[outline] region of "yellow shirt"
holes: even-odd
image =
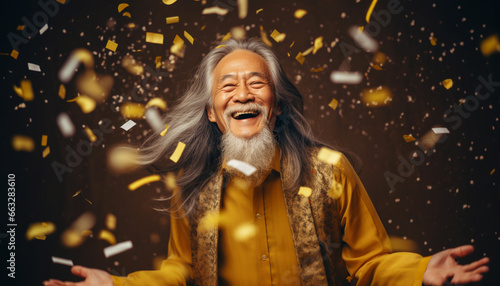
[[[275,156],[272,171],[259,187],[243,189],[232,179],[223,190],[219,226],[219,285],[301,285],[298,265],[281,186],[279,156]],[[422,277],[429,259],[413,253],[393,253],[385,230],[360,180],[346,159],[341,160],[346,175],[342,177],[343,193],[337,201],[345,246],[342,251],[342,257],[351,276],[358,280],[357,285],[422,285]],[[170,238],[168,250],[168,258],[163,262],[160,270],[152,271],[138,271],[130,274],[126,277],[113,276],[114,285],[186,285],[186,279],[192,278],[191,249],[187,218],[178,219],[172,216]]]

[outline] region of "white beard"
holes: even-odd
[[[224,116],[227,128],[227,132],[222,135],[221,146],[222,155],[226,162],[232,159],[234,159],[245,162],[253,166],[257,169],[251,176],[246,176],[242,173],[229,167],[228,171],[231,176],[235,176],[243,178],[252,184],[258,183],[272,168],[272,162],[277,145],[267,120],[268,111],[264,107],[260,106],[258,107],[262,114],[262,118],[266,120],[264,128],[256,135],[248,139],[239,137],[231,133],[229,126],[229,117],[233,110],[229,108],[225,112]],[[255,103],[252,107],[256,107]],[[245,106],[251,104],[244,104]]]

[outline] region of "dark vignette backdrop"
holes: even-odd
[[[287,72],[305,97],[306,115],[320,138],[347,148],[360,156],[364,164],[360,175],[389,234],[410,239],[416,242],[422,255],[428,255],[443,249],[471,243],[477,248],[471,260],[486,255],[492,258],[491,271],[481,285],[498,285],[500,229],[498,221],[499,97],[498,86],[455,131],[443,118],[443,113],[462,99],[473,94],[480,75],[500,82],[500,53],[485,58],[478,49],[481,39],[500,31],[500,3],[496,1],[401,1],[402,12],[393,16],[375,37],[389,60],[381,72],[368,67],[372,55],[364,52],[352,54],[352,69],[366,73],[362,84],[344,86],[331,83],[328,75],[339,67],[345,57],[340,48],[341,41],[356,46],[346,31],[352,25],[365,25],[364,18],[371,1],[250,1],[247,19],[238,20],[235,1],[209,1],[205,4],[191,0],[180,0],[168,7],[160,1],[118,1],[72,0],[59,7],[59,12],[48,20],[49,29],[42,35],[36,35],[20,46],[18,60],[5,55],[0,57],[2,72],[2,177],[6,180],[9,173],[16,174],[16,280],[6,278],[7,238],[7,195],[3,192],[1,203],[0,237],[2,285],[37,285],[47,278],[73,279],[67,266],[52,264],[50,257],[55,256],[71,259],[77,264],[104,269],[122,275],[141,269],[152,269],[154,256],[166,256],[169,230],[168,217],[154,211],[152,199],[163,192],[161,183],[152,184],[133,192],[126,190],[129,182],[149,174],[146,170],[127,175],[115,175],[107,170],[105,156],[109,147],[122,142],[140,144],[151,131],[145,120],[127,132],[118,128],[127,120],[111,110],[112,96],[129,96],[133,87],[141,84],[142,79],[126,72],[117,62],[129,53],[154,71],[154,57],[159,56],[167,62],[171,40],[186,29],[195,39],[194,45],[187,43],[185,57],[176,59],[173,71],[159,70],[163,76],[147,76],[148,83],[158,85],[158,91],[145,89],[145,100],[162,95],[171,106],[194,68],[209,49],[233,26],[249,27],[248,36],[259,36],[260,25],[268,35],[275,29],[287,35],[285,42],[273,44]],[[114,84],[110,97],[90,114],[83,114],[76,104],[63,101],[57,95],[60,83],[56,74],[71,51],[83,46],[94,53],[97,73],[113,75]],[[105,214],[112,213],[119,218],[115,235],[118,241],[132,240],[135,248],[106,260],[102,250],[108,243],[93,236],[78,248],[68,249],[60,244],[61,233],[84,211],[92,211],[97,217],[94,234],[105,228]],[[416,147],[414,143],[406,143],[401,136],[408,133],[418,138],[437,125],[448,127],[452,132],[445,142],[436,145],[436,152],[391,192],[383,175],[387,170],[397,174],[400,154],[406,158]],[[79,141],[88,139],[80,132],[84,125],[96,129],[103,118],[110,118],[114,127],[73,172],[65,174],[62,182],[58,181],[51,167],[53,161],[64,163],[68,146],[75,149]],[[0,52],[10,53],[12,49],[7,37],[8,33],[21,34],[16,29],[24,16],[30,20],[41,9],[35,0],[1,1],[1,23]],[[359,100],[362,89],[381,85],[391,88],[394,95],[391,105],[377,108],[365,107]],[[25,241],[24,235],[31,222],[52,221],[58,229],[44,240]],[[32,80],[36,99],[19,108],[23,101],[11,88],[25,78]],[[56,124],[56,116],[63,111],[68,113],[78,129],[71,139],[63,138]],[[13,151],[10,140],[16,134],[28,135],[35,140],[36,148],[30,153]],[[325,45],[316,55],[309,55],[301,66],[294,58],[296,54],[309,48],[317,36],[323,36]],[[202,9],[217,4],[231,9],[227,16],[201,15]],[[166,44],[158,45],[145,42],[145,31],[164,33]],[[52,154],[42,159],[41,134],[47,135]],[[123,17],[116,9],[121,2],[131,4],[121,13],[130,12],[131,18]],[[76,98],[76,90],[73,82],[67,85],[67,99]],[[293,18],[293,12],[299,8],[307,10],[308,14],[300,20]],[[108,38],[118,43],[116,53],[105,49]],[[40,65],[42,73],[27,70],[28,61]],[[439,83],[447,78],[453,79],[454,85],[449,91]],[[180,23],[165,25],[165,17],[180,16]],[[334,111],[327,105],[333,97],[339,100],[339,108]],[[374,12],[386,9],[388,1],[379,1]],[[429,44],[431,34],[438,39],[436,47]],[[132,21],[138,27],[131,30],[125,26]],[[323,71],[315,73],[309,69],[323,67]],[[80,189],[81,195],[72,197]],[[331,48],[333,40],[339,43]]]

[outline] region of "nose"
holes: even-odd
[[[255,96],[254,95],[251,91],[250,89],[245,82],[240,82],[242,83],[238,84],[235,96],[234,95],[233,100],[234,102],[243,103],[250,102],[255,100]]]

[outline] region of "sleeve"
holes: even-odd
[[[170,219],[171,223],[170,238],[168,248],[168,257],[163,261],[160,270],[141,271],[134,272],[125,277],[116,276],[112,276],[113,280],[115,286],[163,285],[184,285],[191,280],[193,276],[189,230],[188,222],[186,217],[178,218],[176,215],[172,214]],[[176,203],[175,199],[172,199],[172,204],[174,211]]]
[[[422,278],[427,266],[430,257],[425,258],[415,253],[404,252],[392,253],[390,241],[386,232],[366,191],[359,178],[347,159],[343,156],[337,171],[337,178],[343,187],[342,195],[338,198],[340,223],[343,234],[342,240],[345,244],[342,250],[342,257],[352,278],[357,279],[357,286],[372,285],[383,285],[387,286],[396,285],[422,285]]]

